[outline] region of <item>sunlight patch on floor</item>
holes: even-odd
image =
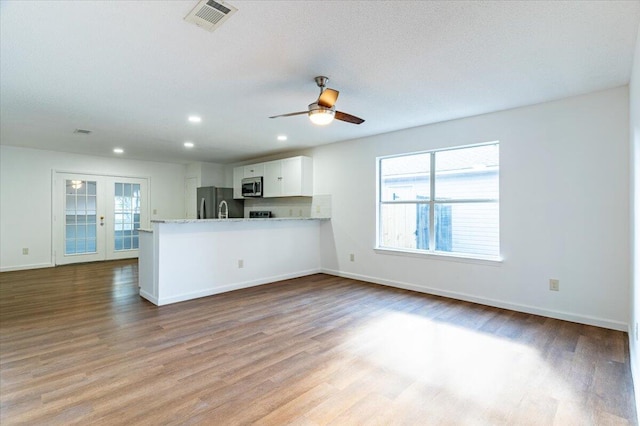
[[[394,312],[372,322],[353,335],[347,344],[350,351],[355,351],[360,357],[385,370],[396,372],[465,401],[476,407],[500,406],[499,401],[509,400],[508,406],[517,406],[523,404],[533,395],[543,393],[549,397],[562,394],[564,398],[574,399],[572,390],[562,377],[562,373],[555,369],[539,356],[538,351],[528,346],[484,333],[410,314]],[[534,383],[530,377],[535,377]]]

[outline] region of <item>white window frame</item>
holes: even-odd
[[[500,235],[498,245],[499,255],[493,256],[478,254],[454,252],[436,251],[435,230],[435,204],[484,203],[497,202],[500,210],[500,196],[496,199],[463,199],[439,201],[433,196],[436,192],[435,165],[435,154],[441,152],[493,145],[500,145],[499,141],[492,141],[483,143],[421,151],[376,157],[376,217],[375,252],[382,254],[387,254],[416,257],[432,257],[445,260],[461,261],[475,263],[502,263]],[[400,200],[382,201],[381,170],[381,160],[415,155],[430,154],[430,167],[429,176],[430,194],[428,200]],[[414,205],[425,204],[429,205],[429,250],[380,246],[382,232],[381,213],[382,205],[397,205],[399,204],[410,204]],[[499,236],[501,226],[499,217],[498,219]]]

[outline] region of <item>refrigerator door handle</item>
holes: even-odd
[[[200,203],[199,215],[199,219],[205,219],[205,199],[206,198],[202,197]]]

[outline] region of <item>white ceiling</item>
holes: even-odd
[[[468,1],[228,1],[240,10],[212,34],[182,20],[198,1],[0,1],[0,131],[1,144],[109,156],[116,145],[125,149],[123,157],[174,162],[205,161],[228,163],[282,151],[313,146],[556,99],[628,84],[640,14],[639,1]],[[314,127],[304,115],[270,120],[271,115],[303,110],[318,97],[315,75],[330,76],[329,87],[340,90],[337,109],[366,119],[360,126],[336,121],[326,127]],[[203,122],[195,125],[186,121],[189,114],[201,115]],[[93,130],[91,136],[74,134],[75,128]],[[182,145],[186,139],[197,145],[188,151]],[[288,136],[286,143],[275,140],[280,133]]]

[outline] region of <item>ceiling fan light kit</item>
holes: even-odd
[[[340,93],[336,90],[325,87],[329,79],[324,76],[319,76],[314,79],[320,90],[320,94],[316,102],[309,104],[307,111],[302,111],[274,116],[268,118],[287,117],[297,115],[308,114],[311,123],[322,126],[330,124],[334,119],[358,125],[365,121],[358,117],[335,110],[335,103]]]
[[[314,103],[309,105],[309,111],[308,113],[310,121],[314,124],[322,126],[330,124],[333,120],[335,115],[335,107],[329,108],[323,107],[317,104],[318,103]]]

